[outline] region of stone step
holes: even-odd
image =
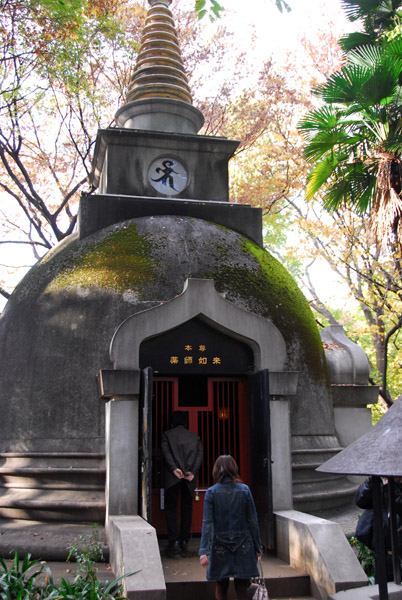
[[[79,565],[75,562],[69,562],[41,561],[40,568],[43,563],[44,568],[41,574],[35,578],[38,586],[44,587],[46,584],[47,575],[51,575],[54,585],[59,586],[62,578],[67,581],[71,582],[79,572]],[[116,578],[109,563],[105,562],[98,562],[96,565],[97,572],[96,573],[99,581],[110,583],[116,579]],[[12,560],[6,560],[6,564],[11,564]],[[36,566],[30,572],[30,574],[36,571]]]
[[[0,489],[0,517],[10,519],[24,519],[42,521],[95,521],[103,523],[106,509],[104,491],[69,489],[63,490],[30,488],[10,489]]]
[[[334,508],[348,504],[353,501],[354,495],[357,488],[357,484],[351,482],[344,478],[341,480],[335,480],[332,482],[325,482],[324,486],[320,487],[319,483],[304,482],[294,484],[293,489],[293,493],[294,505],[296,509],[307,513],[316,510],[325,510],[326,507],[330,508]]]
[[[102,453],[76,452],[0,452],[0,467],[15,468],[32,467],[32,466],[49,468],[47,467],[85,467],[98,468],[104,470],[105,466],[105,455]]]
[[[18,519],[77,521],[104,521],[105,511],[105,455],[99,453],[39,452],[2,452],[0,456],[0,517]]]
[[[295,509],[308,513],[317,510],[335,509],[348,503],[353,500],[357,485],[353,484],[343,475],[316,472],[317,467],[342,450],[343,449],[334,444],[334,440],[330,439],[328,447],[292,449],[292,458],[293,499]]]
[[[11,549],[17,549],[21,558],[30,552],[32,558],[46,561],[55,582],[59,582],[61,578],[73,578],[78,567],[75,562],[65,563],[70,545],[78,541],[81,536],[85,538],[95,535],[102,542],[105,562],[98,564],[98,577],[102,580],[114,581],[115,577],[110,567],[107,563],[109,556],[104,527],[100,525],[95,527],[88,523],[52,523],[46,522],[0,519],[0,556],[9,560]],[[189,548],[189,556],[170,559],[165,556],[166,541],[160,541],[162,563],[167,589],[167,600],[214,600],[215,582],[206,582],[205,571],[199,563],[198,553],[199,537],[190,539]],[[290,566],[273,555],[263,555],[263,568],[267,586],[271,600],[312,600],[310,593],[310,579],[305,573]],[[231,584],[229,599],[234,600],[233,584]]]
[[[215,582],[182,582],[180,583],[167,583],[166,586],[167,591],[166,600],[214,600],[215,596]],[[288,589],[289,585],[284,577],[278,585],[274,585],[272,581],[266,578],[266,585],[270,600],[314,600],[313,596],[310,595],[308,591],[303,595],[304,588],[306,587],[304,583],[300,584],[300,589],[295,589],[294,593],[289,593]],[[233,584],[231,582],[228,593],[228,600],[236,600],[236,596]]]
[[[104,526],[99,524],[84,522],[51,522],[10,519],[0,519],[0,557],[8,559],[14,550],[18,550],[19,556],[22,557],[29,553],[32,558],[54,563],[64,563],[69,555],[69,547],[78,541],[80,537],[87,539],[94,536],[101,542],[105,561],[109,560],[109,553]]]
[[[89,468],[53,467],[44,468],[36,467],[22,467],[18,468],[0,467],[0,487],[9,488],[30,488],[41,489],[45,488],[72,489],[91,489],[104,490],[105,484],[105,472],[98,469]]]
[[[167,600],[193,600],[214,598],[215,583],[206,581],[205,569],[200,566],[198,554],[199,538],[191,538],[189,545],[189,552],[190,556],[170,558],[166,556],[164,543],[160,542],[161,555],[167,590]],[[263,570],[267,588],[270,598],[310,598],[310,577],[305,573],[292,567],[283,561],[272,555],[266,554],[263,558]],[[229,600],[234,600],[235,595],[232,583],[229,590]]]
[[[332,446],[334,447],[310,448],[306,448],[292,449],[292,458],[294,462],[300,461],[305,462],[310,459],[312,460],[316,460],[316,457],[321,455],[329,457],[328,455],[333,455],[338,453],[344,449],[338,446]]]

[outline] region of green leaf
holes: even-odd
[[[220,14],[223,9],[223,7],[215,0],[211,0],[212,6],[212,10],[216,17],[219,18],[220,16]]]
[[[345,67],[340,71],[333,73],[325,84],[318,89],[318,95],[325,101],[329,103],[347,104],[355,100],[363,84],[370,76],[369,70],[363,66],[350,64]]]
[[[141,571],[141,569],[137,569],[139,570],[129,572],[129,573],[124,574],[113,581],[105,588],[105,593],[109,593],[116,585],[118,582],[126,578],[136,574]]]
[[[372,42],[372,37],[370,34],[361,32],[354,32],[349,34],[348,34],[341,38],[338,43],[345,52],[347,52],[356,48],[363,45],[368,44]]]
[[[325,157],[322,161],[318,162],[309,175],[307,180],[307,184],[305,194],[306,200],[311,200],[315,195],[328,180],[331,176],[338,163],[337,159],[333,156],[328,156],[330,157]]]
[[[292,11],[291,10],[291,7],[284,1],[286,0],[275,0],[275,3],[278,9],[281,13],[285,10],[288,12]]]
[[[331,130],[337,126],[339,122],[339,111],[331,106],[324,106],[324,107],[311,111],[304,117],[300,121],[297,128],[300,129],[307,139],[311,139],[318,132],[327,130]]]

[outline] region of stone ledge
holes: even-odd
[[[194,218],[209,221],[224,226],[250,238],[262,247],[261,209],[244,205],[220,201],[207,201],[187,199],[175,199],[117,195],[109,194],[95,194],[81,197],[79,216],[79,234],[82,239],[101,229],[128,219],[150,216],[169,215]]]
[[[378,400],[379,387],[377,386],[346,384],[332,384],[330,387],[332,400],[334,406],[341,406],[356,407],[365,406],[368,404],[376,404]]]
[[[328,596],[328,600],[379,600],[379,592],[378,585],[373,586],[367,586],[339,592]],[[388,583],[388,596],[390,600],[402,600],[402,587],[393,583]]]
[[[99,373],[99,378],[100,394],[103,399],[109,399],[118,396],[129,396],[138,395],[140,390],[140,370],[124,370],[120,369],[114,370],[101,369]]]
[[[122,580],[124,595],[130,600],[164,600],[166,596],[166,588],[157,537],[155,529],[139,516],[109,516],[107,527],[107,534],[110,552],[110,561],[116,577],[133,572],[137,573]]]
[[[322,600],[326,600],[329,594],[337,592],[341,590],[358,587],[367,584],[367,578],[344,534],[340,526],[336,523],[295,510],[275,511],[275,516],[277,536],[277,554],[279,558],[306,572],[310,575],[314,589],[314,596]]]
[[[281,372],[269,371],[269,389],[270,399],[274,401],[276,399],[271,396],[287,396],[296,395],[297,391],[297,386],[298,382],[299,372],[293,371],[295,372],[285,371]]]

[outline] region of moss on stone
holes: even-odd
[[[81,251],[70,257],[64,269],[59,272],[47,287],[46,292],[58,291],[63,288],[93,287],[120,293],[132,290],[137,294],[139,300],[160,297],[168,298],[172,293],[172,285],[176,286],[174,293],[180,293],[184,278],[188,276],[214,278],[216,289],[233,302],[272,321],[281,332],[287,345],[289,364],[299,364],[298,354],[305,356],[301,362],[309,361],[309,371],[322,378],[326,368],[320,336],[309,304],[293,279],[280,262],[254,242],[225,228],[197,222],[197,232],[203,235],[192,235],[196,228],[189,227],[173,238],[164,232],[169,223],[162,227],[140,229],[150,222],[145,220],[142,224],[138,222],[119,226],[94,245],[83,245]],[[216,229],[225,230],[223,234],[216,234]]]
[[[49,292],[68,287],[84,287],[93,286],[120,292],[130,289],[135,289],[138,293],[143,285],[154,280],[152,253],[152,244],[147,236],[140,235],[136,224],[132,224],[110,235],[97,244],[86,253],[73,261],[68,267],[59,273],[47,288]]]
[[[270,319],[276,325],[283,335],[287,346],[296,337],[303,340],[303,347],[298,350],[310,358],[310,367],[316,376],[322,377],[324,372],[324,354],[321,340],[313,314],[307,301],[296,283],[280,262],[272,256],[268,252],[249,240],[243,239],[241,249],[245,259],[245,265],[238,264],[234,265],[223,264],[211,274],[215,281],[216,289],[220,292],[225,293],[228,298],[235,300],[240,297],[246,300],[248,309]],[[251,255],[256,261],[255,268],[251,268],[247,262]]]

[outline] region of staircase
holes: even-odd
[[[103,454],[93,453],[68,453],[56,452],[52,453],[10,452],[0,454],[0,518],[25,519],[41,521],[94,521],[103,523],[105,516],[105,462]]]
[[[317,472],[315,469],[343,448],[315,448],[292,450],[293,501],[295,509],[308,513],[321,510],[331,509],[347,505],[353,501],[357,485],[351,482],[343,475],[330,474]]]
[[[9,559],[11,550],[18,550],[21,559],[29,552],[33,558],[46,561],[52,573],[55,583],[59,582],[61,578],[72,579],[77,569],[77,564],[65,562],[69,552],[68,548],[82,537],[86,538],[96,533],[98,539],[102,542],[105,560],[109,559],[109,553],[104,526],[93,527],[91,523],[59,523],[55,521],[42,522],[22,520],[0,519],[0,556]],[[189,556],[170,559],[165,556],[166,540],[161,540],[160,547],[163,570],[167,588],[166,600],[215,600],[215,582],[206,582],[205,571],[200,565],[198,556],[199,538],[192,538],[189,544]],[[274,556],[263,555],[263,569],[270,600],[314,600],[310,590],[310,579],[308,575],[292,567]],[[98,576],[100,580],[113,581],[115,576],[106,562],[98,564]],[[235,600],[233,583],[230,583],[228,600]]]
[[[215,600],[215,583],[206,581],[205,569],[200,566],[198,555],[199,539],[191,539],[189,545],[189,554],[193,556],[170,558],[165,557],[165,542],[160,543],[163,570],[165,577],[167,592],[166,600]],[[310,576],[290,566],[276,557],[269,555],[263,555],[263,569],[270,600],[299,600],[306,599],[313,600],[310,589]],[[232,582],[229,588],[228,600],[235,600],[235,594]]]

